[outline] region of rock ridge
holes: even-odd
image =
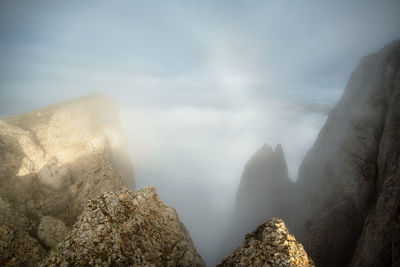
[[[283,221],[278,218],[273,218],[258,226],[254,232],[246,235],[245,239],[231,255],[225,258],[219,266],[266,266],[277,267],[288,266],[292,267],[297,266],[315,266],[312,260],[304,250],[303,246],[299,243],[296,240],[289,232]]]
[[[298,236],[317,265],[327,266],[396,266],[400,264],[399,253],[400,247],[396,239],[399,235],[399,223],[398,211],[400,207],[399,197],[400,193],[400,176],[397,170],[399,166],[400,132],[400,40],[389,44],[379,51],[362,59],[351,76],[341,99],[329,114],[328,118],[312,148],[307,154],[300,167],[298,182],[298,187],[301,194],[304,228]]]
[[[74,225],[72,230],[41,264],[41,266],[68,266],[85,265],[108,266],[206,266],[197,252],[186,229],[180,221],[176,211],[172,208],[164,205],[158,197],[154,187],[145,187],[137,191],[130,191],[124,188],[117,192],[104,193],[98,197],[88,201],[82,214]]]

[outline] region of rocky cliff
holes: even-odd
[[[234,231],[239,232],[240,236],[249,231],[269,218],[276,217],[286,218],[291,215],[287,211],[290,201],[291,191],[293,183],[289,178],[285,157],[281,145],[277,145],[274,151],[270,146],[266,144],[254,154],[247,163],[244,169],[236,196],[234,212],[234,220],[237,227]]]
[[[400,88],[400,41],[396,41],[384,47],[381,51],[363,58],[351,76],[341,100],[331,112],[315,143],[301,165],[298,181],[298,189],[302,194],[304,213],[304,228],[301,234],[306,249],[318,266],[400,266],[400,218],[399,214],[400,206]]]
[[[239,244],[243,236],[254,229],[258,225],[273,217],[279,217],[287,220],[294,216],[290,208],[292,204],[292,192],[294,183],[289,179],[287,166],[283,150],[280,144],[274,149],[265,143],[249,160],[246,164],[241,179],[236,195],[235,203],[231,221],[231,225],[227,226],[221,254],[227,254]]]
[[[299,266],[310,267],[315,266],[312,260],[304,250],[302,245],[296,241],[296,240],[289,232],[283,221],[277,218],[273,218],[258,226],[254,232],[246,235],[245,239],[232,254],[223,260],[218,266],[270,266],[274,267],[291,266],[289,267]]]
[[[100,94],[56,104],[42,109],[0,120],[0,196],[4,205],[0,205],[1,212],[8,215],[1,219],[12,223],[2,224],[0,241],[5,250],[11,251],[14,246],[31,246],[25,249],[15,249],[18,253],[0,253],[0,264],[12,263],[16,265],[25,265],[23,258],[32,257],[32,262],[43,255],[43,251],[52,247],[60,241],[82,211],[84,203],[90,198],[94,198],[102,192],[117,190],[123,186],[123,181],[132,187],[134,184],[132,167],[126,149],[126,145],[113,102]],[[12,224],[16,217],[21,218],[21,223]],[[25,253],[24,257],[18,257],[19,253]]]
[[[97,198],[88,201],[83,212],[63,242],[59,244],[41,264],[41,266],[174,266],[206,266],[194,247],[189,235],[174,209],[163,204],[159,199],[153,187],[146,187],[137,191],[130,191],[124,188],[117,192],[104,193]]]

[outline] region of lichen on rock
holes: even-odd
[[[194,247],[188,232],[180,221],[178,215],[174,209],[163,204],[158,197],[154,187],[145,187],[137,191],[130,191],[124,188],[117,192],[103,193],[98,197],[87,202],[83,212],[79,217],[72,230],[41,264],[41,266],[62,266],[89,265],[108,266],[112,265],[123,266],[204,266],[204,263]]]
[[[224,259],[218,266],[269,266],[274,267],[291,266],[301,266],[308,267],[315,266],[311,258],[308,256],[303,247],[289,232],[283,221],[277,218],[273,218],[258,226],[254,232],[246,235],[245,239],[233,253],[233,254]]]

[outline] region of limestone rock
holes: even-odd
[[[68,232],[68,228],[65,226],[64,222],[60,220],[50,216],[42,216],[40,222],[38,229],[38,235],[39,239],[49,247],[52,248],[62,241]]]
[[[66,225],[72,225],[87,200],[105,191],[117,190],[123,186],[122,178],[130,187],[134,186],[133,173],[127,152],[125,139],[118,121],[118,117],[113,102],[106,97],[98,95],[91,96],[60,103],[35,111],[0,120],[0,195],[10,203],[15,209],[24,214],[31,214],[34,218],[48,215],[62,220]]]
[[[305,158],[299,171],[298,188],[303,195],[304,203],[299,204],[304,208],[304,230],[298,236],[318,266],[345,266],[351,263],[351,266],[398,266],[400,262],[400,246],[399,242],[400,230],[400,175],[399,171],[400,135],[400,40],[385,46],[382,50],[363,59],[352,74],[341,100],[331,112],[314,145]]]
[[[123,178],[130,186],[134,186],[133,171],[126,149],[126,144],[114,105],[111,100],[99,94],[61,103],[28,113],[18,115],[0,120],[0,197],[5,204],[0,205],[0,241],[0,265],[35,266],[46,254],[48,249],[57,245],[63,238],[66,233],[65,225],[71,226],[82,211],[86,201],[106,191],[119,190],[123,185]]]
[[[97,198],[88,201],[82,214],[74,225],[72,230],[41,264],[41,266],[74,266],[78,265],[117,266],[204,266],[204,263],[194,247],[188,232],[180,221],[176,211],[172,208],[164,205],[159,199],[153,187],[146,187],[137,191],[130,191],[124,188],[117,192],[104,193]]]
[[[246,235],[245,239],[233,253],[232,255],[225,258],[219,266],[270,266],[274,267],[291,266],[315,266],[312,260],[304,250],[302,245],[296,241],[296,239],[289,232],[283,221],[277,218],[273,218],[260,225],[254,232]]]
[[[30,235],[30,232],[34,232],[34,227],[27,218],[15,211],[5,200],[0,197],[0,266],[37,266],[37,264],[45,255],[46,251],[36,239]]]

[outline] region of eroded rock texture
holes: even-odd
[[[102,266],[204,266],[204,263],[194,247],[188,232],[180,221],[176,211],[172,208],[164,205],[159,199],[153,187],[146,187],[137,191],[130,191],[124,188],[118,192],[105,193],[87,203],[83,212],[64,241],[58,245],[46,259],[42,262],[41,266],[89,266],[93,265]]]
[[[15,211],[8,202],[0,197],[0,266],[36,266],[40,259],[46,255],[46,251],[35,237],[35,228],[31,221],[29,220],[23,215]]]
[[[315,266],[312,260],[304,250],[302,245],[296,241],[296,239],[289,232],[283,221],[277,218],[273,218],[258,226],[254,232],[246,235],[245,239],[233,253],[233,254],[222,261],[223,262],[217,266],[270,266],[274,267],[291,266]]]
[[[54,246],[64,235],[66,231],[59,231],[59,236],[54,235],[54,227],[60,230],[62,225],[60,221],[68,227],[74,223],[78,215],[82,212],[83,206],[89,198],[93,198],[105,191],[119,190],[123,185],[122,178],[129,186],[134,186],[133,179],[133,171],[126,150],[126,143],[119,124],[116,110],[112,101],[102,95],[91,95],[91,96],[57,104],[29,113],[23,114],[0,120],[0,196],[9,206],[13,210],[25,218],[30,225],[27,238],[33,238],[40,252],[43,247],[47,249]],[[40,257],[41,253],[32,252],[32,263]],[[54,218],[53,223],[46,223],[43,218]],[[14,246],[14,244],[9,244],[5,246]],[[24,242],[17,240],[18,244]],[[29,258],[28,251],[25,256]]]
[[[318,266],[399,266],[400,262],[399,230],[400,190],[399,156],[400,152],[400,40],[388,45],[377,53],[363,58],[353,73],[338,105],[332,110],[313,147],[308,153],[301,166],[298,180],[299,190],[303,195],[305,209],[304,213],[305,227],[302,238],[306,249]]]

